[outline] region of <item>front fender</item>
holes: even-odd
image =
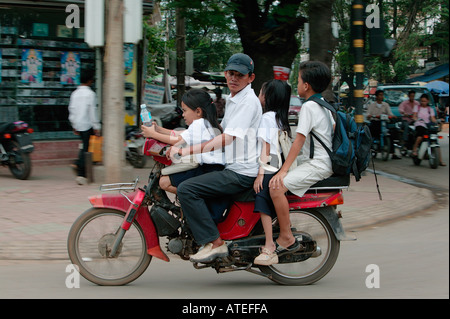
[[[161,249],[157,232],[153,222],[149,214],[147,206],[139,206],[135,215],[135,220],[141,227],[146,241],[147,249],[147,253],[150,255],[168,262],[170,259]],[[127,214],[131,204],[124,196],[117,194],[103,194],[89,197],[89,200],[94,208],[107,208],[121,211]],[[140,191],[136,191],[125,195],[132,201]]]

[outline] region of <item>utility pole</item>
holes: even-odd
[[[105,1],[107,16],[105,55],[104,97],[103,114],[104,157],[105,175],[105,183],[116,183],[121,181],[122,177],[122,169],[125,165],[125,154],[123,145],[125,132],[124,125],[124,57],[123,52],[124,4],[124,0],[110,0]]]
[[[353,95],[355,106],[355,122],[359,125],[364,124],[363,109],[364,95],[363,91],[364,89],[363,85],[364,75],[364,45],[365,41],[364,36],[365,21],[364,17],[365,11],[365,4],[363,0],[352,0],[352,19],[351,23],[352,33],[352,44],[354,56],[354,71],[356,79],[356,84]]]
[[[181,99],[185,91],[186,56],[185,49],[185,43],[186,39],[185,30],[185,13],[183,9],[177,7],[176,12],[176,43],[177,63],[176,61],[177,69],[177,106],[181,107]]]

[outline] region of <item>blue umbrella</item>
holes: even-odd
[[[430,82],[425,85],[431,92],[438,93],[449,93],[449,83],[448,83],[441,81],[433,81],[431,82]]]

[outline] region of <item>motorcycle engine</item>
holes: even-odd
[[[173,234],[178,233],[178,229],[181,225],[180,221],[175,217],[168,213],[168,211],[161,207],[154,205],[150,211],[150,215],[154,223],[157,230],[159,236],[168,236]]]

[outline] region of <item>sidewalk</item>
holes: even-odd
[[[101,193],[99,189],[100,184],[96,183],[80,186],[75,183],[73,174],[69,166],[34,166],[30,180],[23,181],[15,179],[10,173],[8,169],[0,167],[0,260],[68,260],[66,245],[68,232],[73,222],[82,212],[91,207],[87,199],[89,196]],[[346,231],[371,225],[410,214],[430,206],[434,203],[433,197],[430,191],[396,181],[377,175],[382,197],[380,202],[377,190],[374,175],[369,172],[358,182],[352,181],[349,189],[344,191],[344,205],[339,207],[343,215],[342,223]],[[139,186],[144,185],[148,178],[149,168],[134,169],[129,181],[123,182],[130,182],[139,176]]]

